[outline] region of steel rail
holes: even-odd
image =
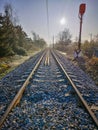
[[[70,82],[76,93],[80,99],[82,103],[86,109],[93,120],[97,127],[98,127],[98,120],[95,115],[90,108],[87,103],[84,99],[79,91],[76,86],[71,79],[67,73],[63,66],[60,62],[60,59],[59,61],[56,55],[55,55],[53,51],[51,51],[53,56],[60,67],[64,73],[67,78]]]
[[[50,62],[49,57],[49,51],[48,49],[46,56],[45,62],[45,66],[49,66]]]
[[[32,70],[30,74],[29,75],[20,89],[17,93],[12,101],[5,112],[3,116],[0,120],[0,129],[1,129],[3,124],[7,117],[9,113],[20,101],[22,97],[23,93],[24,92],[26,87],[29,83],[29,81],[34,74],[34,73],[37,69],[41,62],[45,54],[45,52],[43,52],[43,53],[39,60],[35,66]]]

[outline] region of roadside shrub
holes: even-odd
[[[15,55],[14,54],[14,53],[11,48],[5,48],[1,46],[0,47],[0,57],[9,56]]]
[[[1,64],[0,65],[0,74],[5,72],[6,70],[10,68],[9,64],[3,63]]]
[[[26,56],[27,54],[25,49],[21,47],[17,46],[19,47],[15,47],[14,50],[14,51],[16,54]]]
[[[94,58],[91,58],[88,64],[89,64],[90,68],[95,70],[98,71],[98,58],[96,57],[92,57]]]
[[[97,74],[98,76],[98,58],[94,57],[92,57],[87,64],[87,71],[96,76]]]
[[[98,58],[96,57],[92,57],[87,64],[87,70],[92,78],[93,78],[97,86],[98,84]]]

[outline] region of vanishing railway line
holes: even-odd
[[[26,81],[31,73],[31,71],[35,70],[38,62],[40,61],[38,60],[42,59],[41,56],[41,55],[46,52],[42,52],[38,54],[33,57],[32,57],[24,63],[18,67],[10,74],[10,73],[6,76],[5,77],[1,82],[0,87],[0,98],[1,96],[0,101],[0,117],[2,116],[10,103],[14,98],[15,96],[18,92],[22,85],[25,84],[25,80],[27,84],[27,81]],[[17,104],[17,101],[19,100],[16,100],[12,107]],[[0,123],[1,125],[3,121],[3,120]]]
[[[90,95],[86,97],[87,92],[84,93],[85,88],[84,87],[82,91],[83,84],[81,82],[82,77],[77,77],[77,76],[74,72],[73,66],[71,64],[69,67],[69,61],[65,60],[63,56],[57,52],[48,50],[46,50],[35,57],[35,59],[31,60],[28,66],[28,68],[21,76],[21,80],[17,79],[19,84],[15,84],[14,89],[18,88],[16,86],[20,84],[17,91],[18,92],[16,96],[15,96],[16,92],[13,93],[15,97],[12,102],[11,101],[12,97],[10,100],[10,104],[8,108],[8,104],[6,106],[7,110],[3,112],[2,117],[0,124],[1,129],[4,130],[11,129],[36,130],[41,129],[45,130],[48,129],[52,130],[76,129],[74,130],[81,129],[86,129],[93,130],[91,129],[97,130],[98,125],[98,121],[97,117],[98,113],[97,108],[97,103],[96,101],[98,97],[96,96],[93,101],[93,103],[88,100],[92,97]],[[94,104],[94,108],[93,106],[91,110],[91,104]],[[94,88],[97,94],[98,89]],[[3,108],[4,102],[2,102],[2,107]],[[89,92],[90,94],[90,90],[86,90]],[[1,114],[3,110],[3,109],[1,109]],[[88,87],[89,89],[89,86],[85,86]],[[33,60],[34,64],[32,62]]]

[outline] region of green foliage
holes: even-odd
[[[32,39],[28,38],[27,34],[25,33],[20,25],[17,25],[13,23],[13,12],[12,8],[10,4],[6,4],[5,6],[4,15],[0,14],[0,57],[7,56],[15,54],[22,55],[27,55],[26,50],[28,51],[29,50],[37,48],[40,49],[38,48],[43,48],[46,44],[46,42],[37,35],[34,33],[33,32],[34,38],[33,42]]]
[[[16,54],[26,56],[27,54],[25,49],[21,47],[18,46],[14,48],[14,51]]]
[[[4,72],[10,68],[10,66],[6,63],[0,63],[0,74]]]
[[[0,46],[0,57],[6,56],[10,56],[15,54],[11,48],[8,48]]]
[[[12,31],[12,24],[8,17],[6,15],[4,16],[1,15],[0,18],[0,56],[10,55],[12,52],[11,48],[10,45],[11,47],[12,35],[11,37]]]

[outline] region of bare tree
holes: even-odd
[[[69,29],[65,28],[63,31],[58,34],[58,38],[57,42],[55,46],[59,49],[65,51],[66,50],[66,46],[67,46],[71,43],[71,39],[72,35],[70,33]]]
[[[11,18],[9,19],[12,20],[12,14],[13,10],[11,4],[7,3],[4,7],[6,17],[7,17]]]
[[[36,41],[40,39],[39,35],[32,31],[33,39],[33,41]]]
[[[70,33],[69,29],[65,28],[64,31],[60,32],[58,35],[58,43],[64,44],[65,45],[69,45],[67,44],[71,43],[71,37],[72,37]]]
[[[9,3],[8,3],[4,6],[5,14],[6,18],[12,22],[12,24],[16,26],[19,21],[19,19],[16,12],[14,11],[11,4]]]

